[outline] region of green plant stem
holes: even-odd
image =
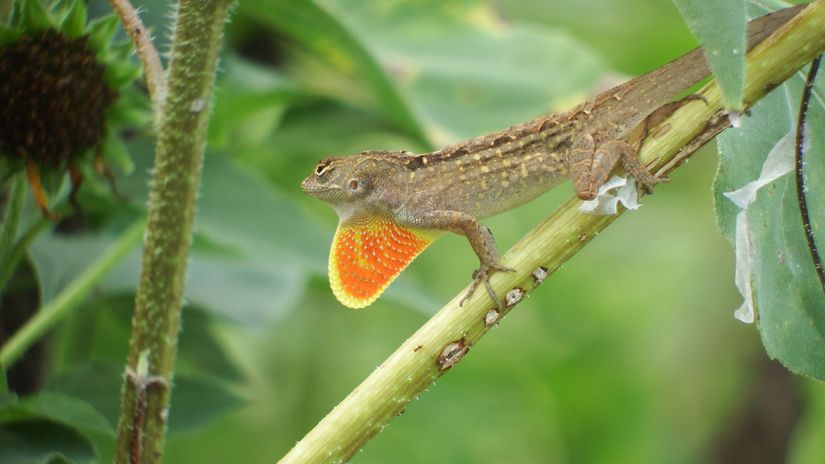
[[[232,2],[228,0],[180,0],[177,6],[170,57],[167,94],[162,103],[152,184],[149,200],[142,269],[136,298],[125,380],[123,384],[115,463],[155,463],[161,460],[180,321],[180,317],[197,191],[200,180],[210,103],[224,27]]]
[[[144,226],[143,219],[137,221],[125,231],[121,235],[116,243],[112,246],[78,276],[51,301],[46,304],[19,330],[7,341],[0,350],[0,365],[7,367],[12,365],[27,349],[60,321],[67,316],[92,289],[99,282],[135,248],[139,242]],[[45,219],[38,224],[50,224]],[[35,226],[30,231],[43,228]],[[33,236],[38,234],[33,232]]]
[[[505,314],[498,314],[483,289],[475,292],[462,308],[458,306],[463,290],[404,343],[282,458],[281,463],[345,462],[393,418],[403,411],[407,404],[457,362]],[[505,308],[505,313],[537,286],[542,277],[555,271],[618,216],[596,216],[578,212],[580,201],[573,197],[526,235],[502,257],[502,264],[517,272],[496,273],[491,280],[497,295],[505,294],[512,303]],[[825,0],[819,0],[808,7],[773,36],[766,40],[748,55],[746,65],[745,104],[751,105],[825,49]],[[640,153],[642,161],[656,170],[664,167],[679,154],[680,161],[728,125],[718,87],[712,82],[700,92],[705,100],[687,103],[660,125],[645,141]],[[677,162],[665,169],[665,173],[678,166]]]

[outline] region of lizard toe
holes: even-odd
[[[514,268],[509,267],[497,264],[494,264],[490,266],[491,270],[501,271],[506,272],[516,272],[516,269]]]

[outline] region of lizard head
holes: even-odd
[[[348,216],[354,209],[387,206],[386,192],[396,190],[392,186],[397,184],[397,175],[404,171],[404,164],[400,160],[413,156],[408,152],[394,152],[366,151],[352,156],[324,158],[317,163],[312,173],[303,180],[301,187],[309,195],[320,199],[328,203],[343,217]]]
[[[372,303],[412,260],[438,236],[441,232],[416,229],[399,224],[393,212],[406,202],[410,172],[406,166],[417,158],[409,152],[380,152],[372,151],[346,157],[325,158],[318,162],[313,171],[302,183],[302,188],[306,193],[331,205],[339,215],[339,224],[332,242],[328,265],[330,285],[334,294],[342,304],[352,308],[362,308]]]

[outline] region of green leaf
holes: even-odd
[[[0,24],[0,45],[14,42],[20,37],[22,33],[20,29],[9,27],[3,24]]]
[[[689,27],[704,49],[706,58],[723,94],[726,108],[737,110],[741,108],[744,85],[745,28],[746,20],[744,0],[727,0],[716,2],[709,2],[705,0],[674,0]]]
[[[234,164],[224,157],[214,153],[206,162],[203,178],[202,198],[199,204],[198,227],[202,233],[239,250],[250,260],[282,270],[291,265],[317,268],[317,258],[325,256],[325,250],[318,250],[318,243],[324,243],[326,237],[317,229],[317,223],[287,197],[269,185],[255,172]]]
[[[231,142],[233,151],[239,148],[260,146],[275,129],[289,106],[316,100],[317,98],[299,87],[289,79],[236,57],[231,56],[222,60],[222,71],[216,90],[217,99],[209,125],[209,146],[215,149],[225,149]]]
[[[23,464],[72,463],[79,464],[96,462],[97,458],[96,451],[89,440],[73,428],[56,422],[45,420],[21,420],[0,424],[0,462],[6,463]]]
[[[141,75],[142,71],[140,67],[129,63],[119,63],[107,66],[104,72],[104,80],[113,88],[118,88],[123,87],[131,83]]]
[[[62,22],[60,28],[64,33],[70,37],[75,38],[82,36],[85,32],[86,14],[85,0],[74,0],[68,10],[67,13]]]
[[[101,414],[87,402],[59,393],[43,392],[24,399],[0,409],[0,423],[11,422],[16,420],[33,418],[48,419],[81,429],[87,429],[111,435],[115,434],[113,428]]]
[[[119,127],[146,127],[152,120],[152,115],[150,103],[145,94],[140,94],[132,86],[120,89],[120,95],[116,102],[108,111],[107,116],[110,126]]]
[[[86,402],[91,405],[112,425],[117,423],[119,412],[119,396],[122,368],[112,363],[96,360],[71,367],[58,374],[50,380],[47,386],[48,391],[63,394]]]
[[[34,32],[47,30],[53,27],[52,21],[47,11],[39,0],[24,0],[23,3],[21,18],[21,25],[25,30]]]
[[[182,325],[183,329],[179,341],[179,352],[176,364],[176,372],[204,378],[212,378],[224,381],[239,381],[242,377],[242,373],[232,360],[221,342],[215,334],[215,318],[206,310],[193,305],[187,307],[184,313]]]
[[[169,423],[171,432],[187,432],[204,425],[228,412],[241,406],[243,402],[226,388],[217,383],[209,381],[199,377],[181,376],[176,375],[175,384],[174,404]]]
[[[225,387],[214,381],[207,380],[202,377],[176,373],[173,392],[174,402],[170,417],[170,431],[175,432],[190,431],[196,427],[204,425],[210,421],[241,405],[242,401]],[[50,382],[48,388],[83,400],[91,404],[107,418],[110,423],[116,423],[119,413],[119,395],[122,376],[120,367],[112,363],[92,362],[74,368],[58,376]]]
[[[355,0],[344,4],[323,0],[323,5],[362,40],[371,46],[383,69],[391,71],[397,87],[413,109],[430,137],[438,146],[503,128],[539,115],[567,108],[593,94],[604,69],[591,50],[556,30],[504,22],[489,5],[466,2],[425,1],[421,2]]]
[[[334,16],[330,14],[314,1],[296,0],[267,0],[255,2],[245,2],[240,5],[245,12],[274,27],[296,40],[313,52],[322,62],[338,71],[343,79],[361,81],[366,85],[371,95],[369,102],[364,102],[376,107],[413,137],[425,144],[427,138],[408,104],[397,91],[394,84],[368,49]]]
[[[120,138],[119,134],[109,131],[107,133],[102,146],[101,151],[105,160],[125,175],[132,173],[134,169],[134,164],[125,145]]]
[[[248,2],[250,12],[268,20],[280,30],[296,36],[313,54],[314,61],[299,55],[295,72],[316,90],[328,96],[364,107],[370,107],[368,102],[360,101],[359,93],[342,88],[341,81],[358,77],[370,82],[365,74],[380,74],[382,80],[393,81],[394,97],[372,93],[378,104],[388,108],[395,101],[408,102],[409,112],[426,129],[427,139],[416,138],[425,148],[429,139],[439,145],[504,127],[547,112],[566,108],[593,92],[602,69],[591,52],[565,35],[551,30],[502,22],[491,8],[471,2],[407,2],[397,1],[375,2],[357,0],[345,4],[323,0],[317,3],[337,22],[336,29],[348,30],[348,40],[333,40],[315,19],[299,24],[291,19],[294,15],[304,15],[304,2],[294,12],[287,6],[268,5],[281,2]],[[368,68],[348,44],[356,40],[371,59],[372,64]],[[337,63],[336,73],[325,72],[317,66],[317,60]]]
[[[105,52],[108,48],[109,43],[113,37],[119,23],[119,21],[117,17],[113,15],[108,15],[96,19],[88,25],[89,43],[90,47],[100,53]]]
[[[759,177],[768,155],[779,139],[794,130],[801,90],[798,80],[772,93],[755,107],[740,129],[728,131],[719,138],[720,163],[714,187],[718,223],[722,232],[736,246],[740,290],[746,294],[746,300],[752,299],[758,319],[758,328],[767,352],[793,372],[825,380],[825,296],[816,275],[803,230],[792,170],[760,188],[745,214],[723,194],[742,188]],[[814,98],[809,109],[807,134],[810,138],[810,148],[805,155],[804,169],[811,224],[819,249],[825,249],[825,203],[817,200],[825,197],[825,156],[825,112],[821,103]],[[789,151],[786,163],[787,169],[792,169],[792,155]],[[820,83],[818,92],[825,90]]]

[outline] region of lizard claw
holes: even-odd
[[[489,281],[489,276],[492,271],[515,272],[515,269],[494,263],[490,264],[483,264],[477,269],[472,274],[473,281],[465,295],[459,302],[459,306],[463,306],[463,304],[473,293],[478,286],[479,282],[483,283],[488,294],[500,311],[502,308],[501,300],[498,298]]]
[[[646,169],[638,173],[633,174],[642,190],[646,193],[649,194],[653,193],[655,185],[661,183],[666,183],[670,182],[670,178],[663,176],[655,175],[651,173]]]

